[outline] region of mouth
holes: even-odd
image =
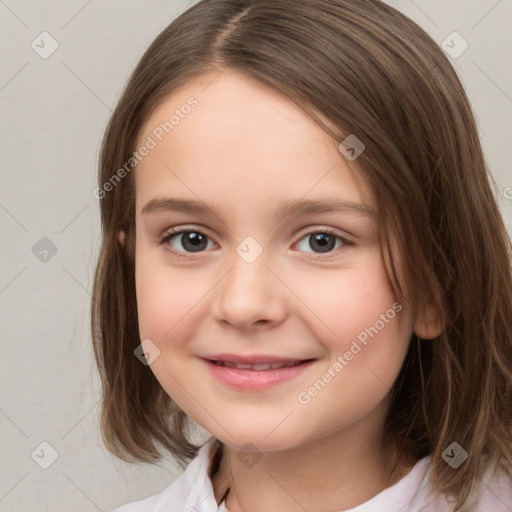
[[[248,390],[260,390],[272,387],[299,375],[312,365],[316,359],[302,359],[282,358],[270,356],[248,356],[226,355],[219,355],[200,358],[207,364],[211,374],[215,379],[232,388]]]
[[[257,364],[240,363],[236,363],[232,361],[216,360],[211,361],[218,366],[221,366],[229,368],[235,368],[241,370],[263,371],[274,370],[282,368],[288,368],[296,366],[311,360],[299,360],[287,362],[255,363]]]

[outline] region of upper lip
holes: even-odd
[[[218,354],[202,356],[203,359],[214,361],[226,361],[241,364],[249,364],[253,365],[257,364],[274,363],[285,363],[299,361],[305,361],[312,358],[303,358],[283,357],[271,355],[261,354],[240,355],[234,354],[226,354]]]

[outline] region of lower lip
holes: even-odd
[[[233,368],[218,365],[210,360],[203,359],[214,377],[223,383],[238,389],[255,390],[267,389],[299,375],[312,365],[313,360],[308,361],[292,367],[285,367],[274,369],[258,371]]]

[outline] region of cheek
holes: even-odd
[[[194,381],[190,382],[189,374],[190,368],[183,364],[183,356],[189,353],[188,343],[195,335],[199,324],[197,315],[206,312],[200,311],[202,306],[201,299],[207,292],[190,280],[190,273],[160,269],[154,262],[152,264],[141,257],[136,272],[136,287],[139,333],[141,340],[149,339],[159,349],[159,354],[149,367],[163,388],[194,420],[196,416],[187,407],[190,403],[190,393],[200,396],[199,391],[194,391]]]
[[[163,264],[143,251],[136,255],[136,265],[135,274],[137,305],[139,328],[141,339],[150,338],[162,349],[161,343],[165,339],[181,339],[181,337],[173,336],[173,332],[183,331],[187,319],[187,315],[200,300],[203,294],[190,278],[190,272],[171,271],[168,267],[161,268]]]
[[[338,418],[350,422],[367,413],[380,403],[393,386],[405,358],[412,332],[410,312],[394,299],[381,258],[374,256],[358,269],[340,273],[336,282],[327,279],[316,290],[323,290],[323,294],[317,294],[323,323],[329,327],[317,331],[317,336],[322,342],[328,354],[328,360],[319,373],[302,388],[297,400],[303,407],[304,421],[311,410],[324,411],[317,416],[332,418],[323,426],[327,431],[338,428]],[[310,300],[315,300],[312,293]]]
[[[319,320],[316,335],[331,350],[342,350],[349,346],[351,341],[359,337],[363,340],[373,326],[379,331],[393,332],[395,339],[398,334],[397,322],[391,322],[403,308],[395,299],[389,284],[383,263],[378,254],[372,254],[352,268],[342,269],[334,273],[319,273],[301,276],[301,280],[296,280],[297,294]],[[408,320],[404,318],[404,326],[408,327]]]

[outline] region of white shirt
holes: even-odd
[[[111,512],[229,512],[224,503],[218,505],[215,499],[212,483],[208,471],[215,442],[215,438],[210,438],[199,450],[197,455],[190,463],[184,473],[160,493],[138,501],[130,503],[115,509]],[[353,508],[341,512],[451,512],[450,505],[443,499],[435,496],[430,492],[427,468],[430,457],[425,457],[417,462],[409,473],[394,485],[386,489],[368,501]],[[483,493],[477,507],[471,512],[512,512],[512,481],[502,474],[493,478],[484,478]]]

